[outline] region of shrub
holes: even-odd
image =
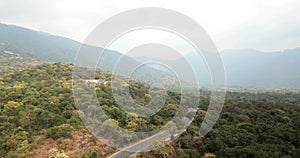
[[[61,142],[60,146],[62,149],[66,149],[70,146],[71,142],[71,140],[67,138],[68,139],[63,139]]]
[[[98,158],[98,154],[96,150],[94,149],[90,149],[86,151],[85,151],[83,155],[83,158]]]
[[[74,130],[74,128],[68,124],[62,124],[64,125],[56,126],[49,128],[46,134],[48,138],[50,138],[57,139],[62,137],[65,138],[71,137]]]
[[[49,158],[68,158],[68,156],[62,151],[57,150],[59,149],[53,148],[51,150],[50,148],[49,154]]]

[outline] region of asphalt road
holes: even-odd
[[[169,131],[166,131],[162,132],[147,138],[134,144],[123,149],[122,150],[115,153],[109,158],[125,158],[135,154],[136,153],[143,150],[144,149],[150,145],[153,141],[158,140],[166,139],[170,137],[171,136]]]
[[[171,137],[170,131],[165,131],[161,132],[149,137],[134,144],[124,148],[121,150],[115,153],[111,156],[108,158],[125,158],[131,156],[140,151],[141,151],[150,145],[153,141],[158,140],[166,140],[166,139]],[[192,120],[186,117],[184,119],[185,124],[190,124]],[[197,109],[189,108],[188,111],[191,112],[196,112]],[[174,135],[178,135],[178,132],[177,134]]]

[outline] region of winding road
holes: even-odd
[[[147,147],[156,140],[164,140],[170,137],[171,137],[171,135],[169,131],[165,131],[161,132],[149,137],[134,144],[122,149],[122,150],[119,151],[110,156],[109,158],[123,158],[131,156],[140,151],[141,151]]]

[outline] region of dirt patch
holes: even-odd
[[[97,151],[99,155],[105,157],[105,156],[114,152],[114,150],[103,143],[96,138],[90,133],[85,129],[80,129],[75,131],[74,130],[72,137],[70,138],[60,138],[56,140],[50,138],[45,140],[32,151],[29,155],[34,158],[45,158],[49,157],[49,151],[54,148],[61,150],[63,150],[66,155],[70,157],[75,156],[77,155],[81,157],[84,152],[90,149],[93,149]]]

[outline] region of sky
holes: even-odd
[[[76,0],[42,0],[0,0],[0,23],[12,24],[25,27],[36,30],[67,37],[78,41],[83,42],[89,33],[100,23],[114,15],[127,10],[143,7],[159,7],[171,9],[182,13],[197,21],[208,33],[215,43],[219,50],[230,49],[255,49],[265,51],[283,50],[300,46],[300,4],[299,0],[211,0],[187,0],[183,1],[175,0]],[[115,49],[123,49],[125,40],[130,42],[139,43],[135,40],[128,40],[128,38],[135,39],[141,39],[141,41],[153,40],[162,41],[169,39],[172,35],[163,35],[159,32],[149,30],[144,32],[135,33],[124,39],[119,41],[120,45],[115,45]]]

